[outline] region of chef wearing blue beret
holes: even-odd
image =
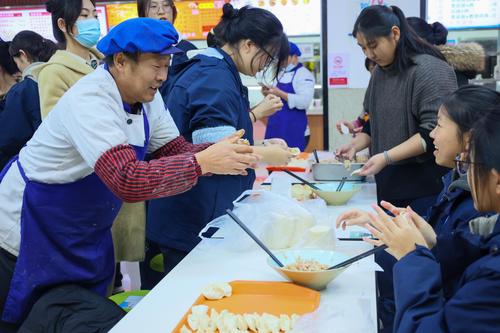
[[[0,261],[13,269],[1,272],[0,291],[0,310],[3,322],[16,323],[22,321],[42,291],[54,286],[69,283],[78,284],[105,297],[114,273],[114,260],[111,226],[123,202],[138,202],[182,193],[193,187],[201,176],[208,173],[237,175],[244,174],[257,160],[251,147],[234,143],[242,136],[241,131],[217,143],[196,145],[189,143],[180,135],[157,90],[166,79],[171,54],[176,54],[178,34],[170,23],[153,19],[138,18],[126,21],[115,27],[96,47],[106,56],[105,65],[79,80],[61,99],[18,156],[7,164],[0,175]],[[144,162],[146,153],[153,158]]]

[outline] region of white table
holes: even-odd
[[[283,281],[284,280],[266,264],[267,255],[261,250],[257,248],[251,251],[234,253],[223,251],[209,241],[203,241],[173,270],[123,319],[109,332],[115,333],[134,332],[160,333],[171,332],[185,313],[200,294],[203,287],[210,283],[237,280]],[[325,310],[314,322],[326,326],[330,332],[376,332],[376,292],[375,275],[372,268],[365,267],[373,265],[373,256],[363,259],[363,263],[350,267],[328,286],[326,290],[322,291],[320,309]],[[364,184],[361,192],[351,199],[349,206],[368,209],[369,205],[376,202],[375,184]],[[372,247],[362,241],[338,241],[337,250],[353,255],[358,254]],[[333,219],[347,207],[330,207]],[[324,328],[318,329],[308,328],[307,333],[326,332]],[[287,176],[280,173],[274,173],[274,176]]]

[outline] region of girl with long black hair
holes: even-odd
[[[431,130],[435,127],[438,110],[441,104],[441,98],[457,89],[456,78],[452,68],[448,65],[440,51],[422,39],[410,28],[403,12],[397,6],[371,6],[364,9],[357,18],[353,28],[353,34],[365,55],[377,64],[372,74],[363,104],[364,110],[369,116],[369,120],[361,132],[349,143],[337,150],[337,154],[350,159],[359,151],[369,147],[371,157],[362,169],[361,176],[375,175],[377,187],[377,199],[391,202],[399,207],[410,206],[422,215],[433,204],[442,187],[441,178],[449,169],[437,166],[433,157],[432,140],[429,135]],[[378,272],[377,276],[380,298],[379,314],[389,332],[393,315],[393,306],[392,267],[396,260],[385,253],[376,256],[376,260],[383,268],[385,272]]]
[[[288,41],[280,21],[269,11],[259,8],[245,7],[237,9],[225,3],[221,20],[214,30],[217,47],[207,49],[190,60],[182,68],[177,66],[174,80],[169,87],[167,106],[182,135],[189,141],[196,143],[215,142],[239,129],[245,129],[244,137],[253,146],[253,127],[249,112],[248,90],[241,82],[240,73],[254,77],[258,71],[270,69],[277,75],[280,68],[284,66],[288,57]],[[251,188],[255,179],[254,173],[250,170],[247,175],[225,177],[215,176],[200,180],[192,190],[172,198],[151,201],[148,206],[147,235],[148,240],[159,245],[164,256],[165,272],[170,271],[199,241],[198,233],[213,219],[225,214],[225,210],[232,207],[232,202],[244,191]],[[280,164],[287,162],[291,156],[287,150],[277,145],[266,147],[254,147],[255,153],[259,154],[265,162]]]

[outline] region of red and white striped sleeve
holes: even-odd
[[[158,158],[166,156],[170,156],[188,152],[195,153],[199,152],[209,147],[213,143],[193,144],[185,140],[184,136],[179,136],[163,146],[154,152],[153,155],[154,158]]]
[[[171,156],[166,156],[146,162],[137,160],[135,152],[132,146],[128,145],[119,145],[105,152],[97,161],[94,168],[95,172],[102,181],[110,188],[113,193],[125,202],[137,202],[175,195],[186,191],[192,188],[197,183],[198,177],[202,175],[201,168],[196,159],[193,152],[187,152]],[[158,150],[158,152],[168,144]]]

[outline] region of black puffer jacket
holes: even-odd
[[[485,62],[485,53],[483,47],[477,43],[469,42],[471,43],[460,43],[454,46],[446,45],[441,45],[437,46],[444,56],[449,64],[454,68],[457,77],[458,87],[468,84],[468,79],[473,79],[478,73],[484,70]]]

